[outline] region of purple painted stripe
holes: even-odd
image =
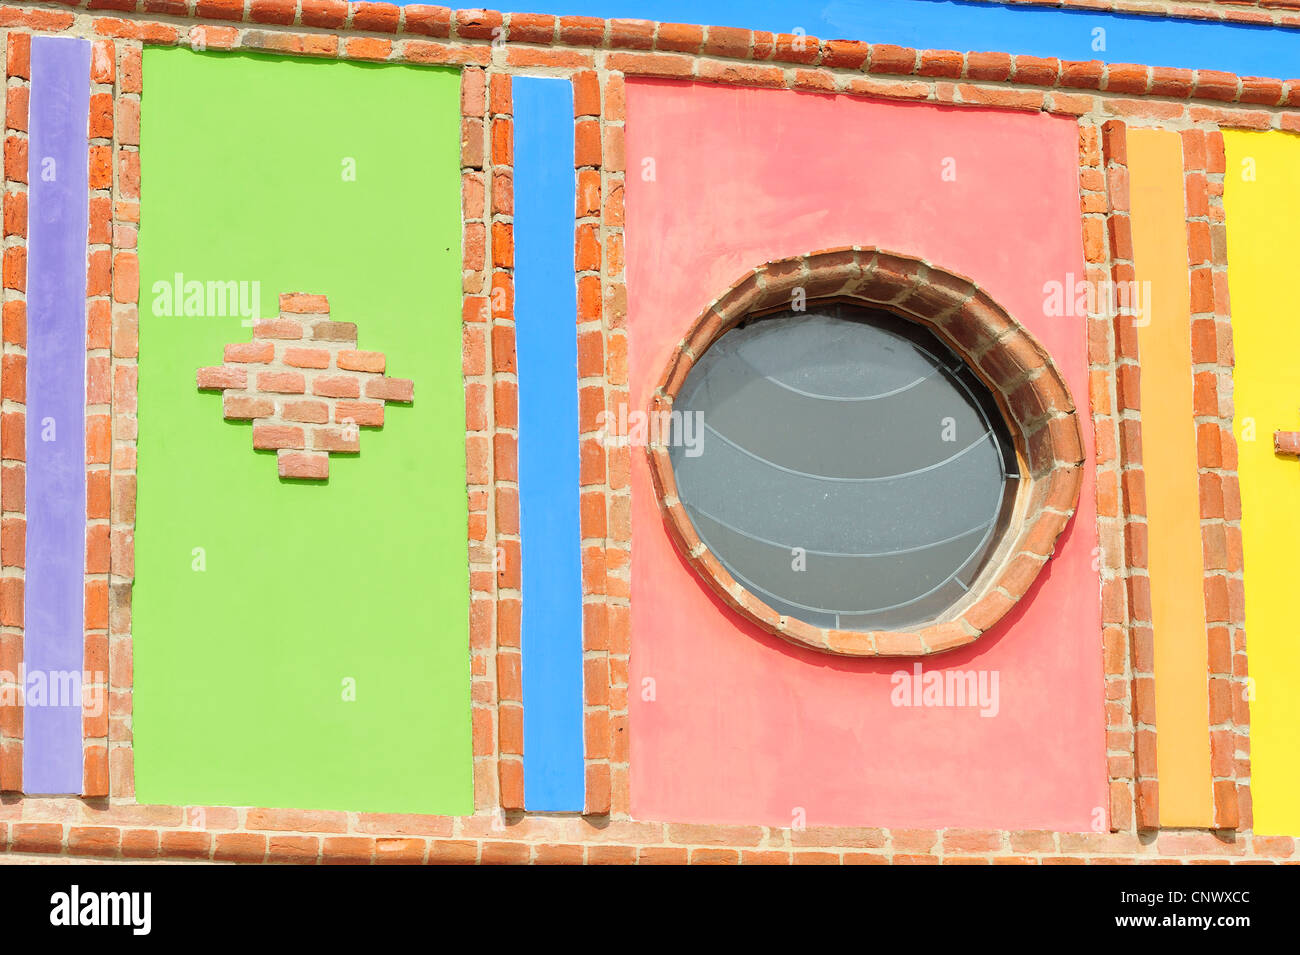
[[[68,694],[69,687],[79,687],[83,664],[84,585],[86,506],[85,436],[86,290],[88,211],[88,139],[91,43],[81,39],[37,37],[32,40],[29,136],[29,205],[27,301],[27,487],[24,654],[27,690],[24,717],[24,790],[30,793],[80,793],[82,789],[82,718],[79,692]],[[45,698],[37,703],[36,691],[43,685]]]

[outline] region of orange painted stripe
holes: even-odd
[[[1131,128],[1127,136],[1134,263],[1139,288],[1150,282],[1150,311],[1138,328],[1141,375],[1142,452],[1145,477],[1154,654],[1159,822],[1164,826],[1212,826],[1213,818],[1208,703],[1208,658],[1203,589],[1204,575],[1190,339],[1190,301],[1182,145],[1178,132]]]

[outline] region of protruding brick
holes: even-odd
[[[292,479],[323,480],[328,479],[329,469],[329,454],[321,451],[298,451],[285,449],[278,452],[278,472],[280,477]]]
[[[229,388],[244,388],[247,383],[247,371],[243,369],[220,367],[199,368],[196,375],[198,389],[203,390],[221,390]]]
[[[367,427],[381,427],[384,422],[384,403],[380,401],[338,401],[334,408],[334,419],[336,423],[343,424],[349,421],[358,426]]]
[[[223,399],[223,416],[229,419],[243,420],[270,417],[274,412],[274,404],[270,399],[232,394],[226,394]]]
[[[385,357],[382,352],[347,350],[339,352],[336,360],[338,368],[345,370],[375,373],[382,374],[385,369]]]
[[[261,423],[256,423],[253,428],[253,444],[256,449],[303,449],[305,445],[305,437],[303,428]]]
[[[365,391],[366,397],[404,403],[413,402],[413,382],[406,379],[388,378],[372,378],[366,382]]]
[[[353,323],[330,321],[313,322],[309,327],[310,337],[315,340],[322,341],[345,342],[355,343],[357,339],[357,326]]]
[[[357,453],[359,449],[359,437],[355,429],[327,427],[317,427],[312,429],[311,440],[311,446],[313,450],[341,453]]]
[[[259,320],[254,323],[253,328],[255,337],[269,339],[301,339],[303,335],[303,324],[296,319],[280,318],[279,319]]]

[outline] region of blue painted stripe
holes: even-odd
[[[579,506],[579,428],[577,374],[576,289],[573,254],[575,193],[573,94],[570,81],[518,76],[513,81],[514,127],[514,213],[517,363],[519,384],[519,472],[522,563],[522,673],[525,807],[531,810],[582,811],[584,802],[582,594]]]
[[[82,792],[82,714],[79,688],[83,669],[86,502],[85,414],[87,233],[88,229],[88,130],[91,42],[68,38],[35,37],[30,50],[29,205],[27,301],[26,459],[27,463],[24,657],[27,688],[24,722],[23,784],[25,792],[62,794]],[[44,685],[43,700],[34,690]]]
[[[696,23],[786,33],[801,29],[808,35],[826,39],[849,39],[927,49],[1004,52],[1083,61],[1097,59],[1105,62],[1230,71],[1244,76],[1300,77],[1300,31],[1288,28],[1029,6],[962,2],[955,0],[834,0],[816,5],[800,0],[698,0],[535,0],[526,5],[527,12]],[[1104,29],[1105,49],[1094,49],[1094,30]]]

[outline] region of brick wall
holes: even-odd
[[[1111,782],[1111,829],[1125,829],[1132,819],[1141,830],[1158,826],[1158,812],[1154,726],[1154,655],[1144,540],[1144,478],[1138,429],[1139,395],[1135,377],[1138,369],[1137,332],[1130,313],[1117,307],[1111,320],[1102,315],[1089,317],[1089,345],[1093,407],[1097,439],[1097,498],[1102,555],[1103,638],[1106,693],[1108,770]],[[1118,289],[1135,280],[1132,246],[1124,123],[1116,119],[1084,127],[1080,180],[1085,190],[1085,244],[1091,279],[1110,278]]]
[[[131,730],[132,686],[131,588],[134,577],[134,533],[136,498],[136,478],[138,319],[138,260],[135,252],[140,213],[140,118],[142,83],[142,46],[131,39],[100,40],[95,44],[91,73],[112,74],[117,95],[113,163],[112,241],[114,250],[111,349],[113,367],[112,452],[110,468],[110,517],[112,544],[109,585],[109,754],[109,795],[128,799],[134,795],[134,767]]]
[[[630,588],[629,447],[599,439],[596,414],[628,402],[623,247],[624,77],[640,76],[806,90],[971,108],[993,107],[1070,116],[1079,123],[1081,226],[1090,279],[1132,277],[1124,230],[1123,131],[1129,124],[1178,128],[1192,141],[1213,143],[1220,128],[1300,130],[1300,83],[1200,71],[897,47],[701,26],[318,0],[96,0],[48,7],[0,4],[6,49],[3,449],[3,545],[0,566],[0,669],[15,671],[21,655],[22,416],[25,48],[33,31],[93,38],[96,110],[91,132],[92,170],[110,168],[92,183],[90,329],[92,455],[88,550],[87,660],[107,660],[108,720],[87,724],[85,798],[0,796],[0,849],[18,854],[292,861],[880,862],[1273,861],[1295,856],[1294,839],[1257,837],[1249,829],[1244,712],[1214,713],[1224,805],[1236,793],[1239,829],[1153,832],[1156,780],[1152,731],[1141,702],[1151,659],[1132,518],[1140,512],[1139,408],[1129,402],[1124,369],[1138,360],[1130,330],[1106,313],[1089,316],[1091,403],[1097,443],[1099,517],[1111,805],[1108,831],[1090,833],[707,826],[632,821],[628,815],[627,674]],[[131,537],[135,511],[136,231],[140,221],[140,48],[146,43],[462,68],[463,342],[470,555],[475,815],[457,818],[243,808],[142,806],[135,803],[131,738]],[[523,73],[565,76],[575,81],[575,277],[578,289],[587,815],[533,816],[522,812],[517,395],[514,358],[512,116],[510,76]],[[1217,347],[1197,368],[1203,475],[1215,484],[1230,480],[1222,431],[1230,411],[1230,355]],[[1238,514],[1229,507],[1204,513],[1207,551],[1225,541],[1225,560],[1207,563],[1207,595],[1240,590],[1240,565],[1231,556]],[[1225,652],[1210,657],[1214,680],[1240,680],[1246,674],[1241,618],[1232,600],[1210,618]],[[1191,216],[1190,230],[1210,227],[1211,258],[1191,260],[1214,288],[1226,264],[1215,243],[1216,170],[1207,151],[1206,165],[1188,167],[1189,185],[1206,190],[1205,214]],[[20,789],[21,711],[7,706],[0,715],[0,790]],[[1217,296],[1197,315],[1226,329],[1228,300]],[[1234,11],[1284,18],[1281,4]],[[1179,4],[1190,15],[1211,15],[1207,4]]]
[[[1227,243],[1223,199],[1225,160],[1223,137],[1219,131],[1194,129],[1183,132],[1192,322],[1192,353],[1205,582],[1205,603],[1209,645],[1209,714],[1215,826],[1250,828],[1249,707],[1244,683],[1248,675],[1245,647],[1241,498],[1237,472],[1237,446],[1233,430],[1232,371],[1234,365],[1227,273]]]
[[[23,658],[23,575],[25,543],[25,443],[26,309],[25,286],[27,218],[27,139],[30,33],[13,32],[5,34],[6,109],[4,151],[3,344],[2,391],[3,409],[0,418],[0,456],[3,460],[0,505],[3,511],[3,531],[0,542],[0,688],[15,689]],[[0,702],[0,792],[22,790],[22,708]]]

